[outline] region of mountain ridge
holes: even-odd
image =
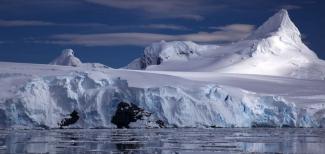
[[[225,73],[244,74],[249,74],[278,76],[309,79],[325,79],[325,65],[323,60],[318,59],[317,55],[302,42],[300,32],[290,18],[287,10],[283,9],[273,15],[246,38],[237,42],[222,46],[214,45],[201,45],[188,41],[178,41],[153,43],[153,44],[145,48],[144,55],[129,64],[126,68],[130,69],[154,71],[213,72]],[[184,53],[182,55],[178,53]]]

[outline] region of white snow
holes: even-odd
[[[79,112],[80,120],[70,127],[85,128],[114,128],[111,119],[119,102],[123,101],[135,104],[152,113],[151,117],[131,124],[131,127],[157,127],[153,122],[157,120],[163,120],[167,126],[188,127],[251,127],[256,126],[289,127],[325,127],[325,86],[324,77],[324,62],[318,59],[316,55],[301,42],[299,31],[291,21],[286,11],[282,10],[271,18],[246,39],[226,46],[206,45],[200,45],[187,41],[163,42],[155,43],[145,49],[145,55],[130,64],[124,69],[111,69],[104,65],[95,63],[81,63],[73,54],[72,50],[65,50],[61,56],[53,62],[54,65],[31,64],[0,62],[0,114],[0,128],[38,128],[42,127],[57,128],[60,121],[68,114],[74,110]]]

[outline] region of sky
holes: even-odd
[[[325,24],[324,11],[325,3],[321,0],[0,0],[0,61],[47,64],[60,54],[63,49],[72,48],[77,56],[83,62],[99,62],[111,67],[117,68],[125,66],[134,59],[141,56],[145,47],[161,40],[171,41],[178,40],[187,40],[202,44],[225,44],[237,41],[244,38],[276,12],[283,8],[288,10],[291,19],[299,29],[307,46],[313,50],[320,58],[325,59]]]

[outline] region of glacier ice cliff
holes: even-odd
[[[131,124],[130,127],[159,127],[154,121],[161,120],[165,122],[167,126],[172,127],[252,127],[257,126],[280,127],[320,127],[319,121],[302,109],[296,107],[295,104],[277,96],[267,96],[246,91],[237,88],[225,87],[212,84],[202,85],[196,88],[190,87],[167,86],[147,88],[130,87],[125,79],[105,77],[102,78],[93,77],[93,74],[75,72],[68,75],[60,76],[51,76],[34,78],[18,89],[15,93],[12,98],[7,98],[0,103],[0,114],[2,118],[0,125],[1,128],[58,128],[58,124],[65,116],[74,110],[78,111],[80,115],[80,119],[76,124],[70,127],[83,128],[115,128],[116,126],[110,122],[120,101],[131,102],[152,113],[150,117]]]

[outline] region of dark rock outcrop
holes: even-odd
[[[152,114],[143,110],[145,109],[140,108],[136,105],[132,103],[130,104],[124,102],[120,102],[118,105],[117,109],[114,116],[112,118],[111,122],[117,126],[117,128],[129,128],[129,124],[132,122],[136,122],[138,120],[143,120],[143,116],[149,117]]]
[[[58,124],[62,130],[63,126],[67,126],[71,125],[75,123],[79,120],[79,116],[77,111],[74,110],[73,112],[69,114],[70,117],[65,118],[59,123]]]
[[[157,119],[156,124],[158,124],[160,128],[166,128],[165,124],[162,120],[158,120]]]

